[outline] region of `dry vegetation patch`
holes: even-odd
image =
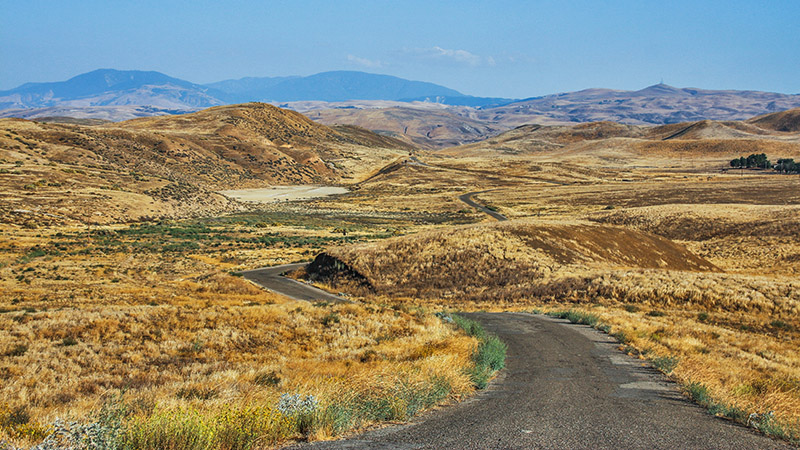
[[[582,223],[540,223],[523,221],[488,225],[469,226],[402,237],[364,245],[329,249],[326,254],[341,262],[365,278],[373,291],[381,294],[433,298],[442,296],[472,299],[492,298],[506,300],[540,294],[559,295],[552,287],[564,285],[559,289],[575,290],[572,274],[612,267],[628,267],[702,271],[714,269],[713,265],[693,255],[684,248],[663,238],[616,227],[598,226]]]

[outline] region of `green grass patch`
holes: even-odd
[[[712,414],[726,417],[735,421],[755,428],[767,435],[786,440],[794,444],[800,444],[800,430],[796,427],[789,427],[774,420],[773,414],[768,413],[758,414],[748,412],[739,408],[728,405],[713,398],[712,394],[706,386],[698,382],[694,382],[686,385],[682,386],[684,390],[691,400],[705,408]]]
[[[572,323],[587,325],[593,327],[597,327],[600,322],[599,317],[593,314],[572,310],[568,310],[566,311],[551,311],[546,314],[550,316],[568,320]]]
[[[497,336],[487,333],[483,327],[477,322],[457,315],[451,316],[455,324],[466,332],[467,335],[474,337],[479,341],[477,348],[473,351],[472,358],[474,365],[469,374],[472,381],[477,389],[483,389],[487,387],[489,381],[496,372],[500,370],[505,366],[505,362],[507,347]]]

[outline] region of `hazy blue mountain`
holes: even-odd
[[[227,101],[236,102],[244,102],[253,101],[253,99],[262,99],[264,91],[273,87],[285,81],[301,78],[297,76],[288,76],[286,77],[247,77],[239,79],[232,79],[211,83],[204,85],[210,88],[224,93]]]
[[[351,71],[332,71],[304,77],[251,77],[200,85],[152,71],[124,71],[109,69],[100,69],[59,82],[39,83],[27,83],[14,89],[0,92],[0,109],[18,109],[60,107],[76,107],[145,105],[163,109],[197,109],[229,103],[241,103],[253,101],[271,101],[282,102],[310,100],[315,101],[380,100],[427,99],[447,104],[452,98],[459,105],[484,105],[488,102],[475,97],[465,96],[457,91],[431,83],[407,80],[393,76]],[[487,103],[497,104],[492,100]]]
[[[152,71],[123,71],[111,69],[100,69],[60,82],[38,83],[26,83],[14,89],[0,92],[0,108],[35,108],[55,106],[90,106],[131,105],[135,104],[174,108],[202,108],[218,105],[224,103],[218,98],[221,93],[207,87]]]
[[[261,87],[237,92],[233,89],[230,93],[239,101],[270,101],[283,102],[312,100],[334,102],[352,100],[392,100],[399,101],[403,99],[434,97],[464,97],[464,95],[454,90],[431,83],[408,80],[392,76],[353,71],[331,71],[304,77],[293,77],[273,84],[274,78],[258,79],[264,81],[252,81],[252,86],[262,82]],[[220,89],[220,83],[213,83],[207,86]],[[222,87],[227,87],[230,80],[221,83],[227,83]]]

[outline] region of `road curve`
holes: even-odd
[[[239,272],[242,276],[258,285],[277,293],[296,300],[314,301],[325,301],[331,303],[339,303],[349,301],[341,297],[334,295],[310,285],[282,276],[284,273],[302,268],[308,264],[307,262],[289,264],[262,268]]]
[[[712,415],[685,399],[671,382],[650,366],[621,352],[613,339],[586,326],[569,324],[560,320],[521,313],[478,313],[470,315],[508,344],[507,367],[486,391],[463,403],[439,409],[420,416],[412,423],[369,431],[346,440],[296,444],[291,449],[744,449],[792,449],[791,445],[757,434],[752,430]]]
[[[494,218],[499,221],[505,221],[509,219],[503,215],[484,206],[474,201],[472,197],[477,194],[484,193],[491,190],[485,190],[483,191],[479,191],[466,193],[459,196],[459,200],[472,207],[477,209]]]

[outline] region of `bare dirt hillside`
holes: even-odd
[[[354,127],[330,128],[313,122],[295,112],[259,103],[218,107],[186,115],[147,118],[96,126],[44,123],[15,119],[0,119],[0,168],[3,172],[0,220],[16,223],[46,223],[62,220],[102,223],[166,216],[177,217],[187,214],[211,214],[239,207],[213,191],[235,188],[318,183],[354,183],[413,149],[406,143]]]

